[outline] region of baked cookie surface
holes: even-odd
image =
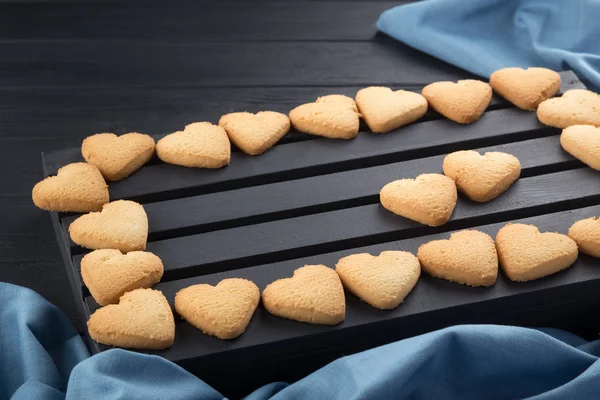
[[[40,208],[48,211],[71,212],[88,212],[101,210],[103,205],[109,202],[109,194],[108,187],[98,168],[92,165],[85,163],[71,163],[59,169],[57,175],[48,177],[36,184],[32,191],[32,199],[35,205]]]
[[[268,312],[277,316],[307,323],[327,325],[335,325],[342,322],[345,318],[345,300],[343,287],[338,275],[334,270],[323,265],[308,265],[296,270],[291,278],[280,279],[269,284],[264,290],[262,296],[263,303]]]

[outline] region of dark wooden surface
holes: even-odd
[[[261,289],[276,279],[287,277],[300,265],[320,263],[333,267],[339,258],[352,253],[398,249],[416,252],[418,246],[432,239],[447,238],[453,230],[475,227],[494,236],[499,228],[511,220],[532,223],[544,230],[565,232],[575,220],[597,214],[600,198],[599,173],[585,166],[560,149],[559,130],[540,125],[534,113],[518,110],[498,98],[477,123],[463,127],[430,112],[428,118],[384,135],[373,134],[363,129],[352,141],[337,141],[294,133],[258,158],[235,151],[231,165],[213,172],[179,167],[154,160],[124,181],[108,184],[113,198],[134,198],[145,206],[150,226],[147,249],[161,257],[166,270],[158,287],[172,304],[176,291],[194,283],[215,283],[226,277],[243,277],[254,281]],[[423,275],[404,305],[392,311],[375,310],[348,293],[346,320],[334,327],[308,325],[278,318],[259,308],[245,334],[233,341],[222,341],[208,336],[177,317],[175,344],[169,349],[155,353],[180,364],[226,394],[236,398],[262,384],[277,380],[292,381],[342,355],[458,323],[493,323],[564,328],[587,336],[594,336],[599,325],[584,317],[597,310],[600,275],[598,260],[582,255],[573,267],[561,273],[526,284],[511,282],[502,274],[492,288],[472,288]],[[522,177],[496,200],[480,205],[460,196],[450,221],[441,227],[431,228],[396,216],[379,206],[378,189],[393,179],[440,171],[444,155],[451,150],[475,148],[484,151],[506,151],[518,156],[522,163]],[[51,214],[81,317],[77,326],[86,335],[85,321],[98,306],[80,279],[80,262],[87,250],[72,244],[66,230],[77,215]],[[60,166],[80,159],[78,148],[68,148],[44,154],[44,173],[53,175]],[[570,70],[562,73],[562,91],[583,86]],[[109,348],[88,340],[93,353]],[[278,106],[266,97],[261,107],[271,109]],[[237,376],[235,390],[229,383],[229,376]],[[282,369],[284,363],[295,368]]]
[[[374,24],[381,11],[403,2],[383,1],[126,1],[0,1],[0,164],[2,168],[0,202],[0,279],[33,288],[66,312],[80,328],[84,320],[77,314],[76,303],[86,312],[97,307],[82,285],[77,269],[83,250],[70,246],[64,228],[73,217],[55,218],[56,233],[63,239],[65,255],[75,252],[70,278],[79,302],[75,301],[48,213],[35,209],[30,200],[31,187],[43,176],[39,154],[44,151],[48,174],[79,157],[77,148],[84,137],[94,133],[139,131],[159,137],[194,121],[217,122],[220,115],[233,111],[258,111],[266,108],[283,112],[326,93],[354,94],[360,87],[375,84],[415,90],[433,81],[469,78],[473,76],[377,33]],[[599,176],[560,150],[556,130],[539,125],[533,114],[513,109],[496,96],[488,113],[476,124],[461,127],[429,112],[424,121],[388,135],[361,134],[351,142],[328,141],[293,133],[275,149],[255,159],[234,151],[231,166],[218,171],[201,171],[152,163],[125,181],[110,185],[112,198],[133,198],[144,203],[150,218],[149,248],[165,261],[166,273],[159,286],[171,301],[176,290],[195,282],[215,283],[223,277],[240,276],[254,280],[261,288],[307,262],[332,264],[349,251],[377,252],[392,247],[415,251],[419,244],[431,238],[448,237],[449,231],[475,226],[493,235],[506,221],[525,218],[543,229],[563,231],[576,219],[597,214],[600,195]],[[496,322],[564,327],[589,336],[593,325],[581,316],[597,313],[599,276],[598,261],[582,256],[571,270],[527,285],[511,283],[502,274],[493,289],[474,288],[465,297],[465,287],[424,276],[404,305],[389,314],[371,308],[350,295],[346,322],[332,329],[273,318],[260,307],[246,334],[236,341],[220,342],[178,320],[176,345],[161,354],[203,374],[207,381],[223,389],[229,376],[243,376],[254,385],[276,379],[291,380],[308,372],[311,368],[285,371],[277,366],[295,356],[294,365],[316,366],[349,352],[459,322]],[[461,197],[450,223],[434,230],[393,216],[377,205],[377,189],[396,176],[438,171],[445,152],[466,148],[508,151],[520,156],[524,175],[508,192],[494,202],[477,206]],[[563,75],[563,90],[578,86],[576,79]],[[176,218],[168,217],[168,209],[187,210]],[[315,337],[327,351],[315,352]],[[260,375],[268,367],[283,374]],[[265,361],[265,350],[279,356]]]
[[[75,253],[70,285],[48,213],[35,209],[30,200],[31,187],[43,176],[39,153],[46,152],[47,173],[80,157],[77,148],[84,137],[94,133],[139,131],[159,137],[194,121],[217,121],[220,115],[233,111],[257,111],[266,108],[283,112],[326,93],[354,94],[361,86],[376,84],[415,90],[432,81],[468,78],[473,76],[377,33],[374,24],[381,11],[403,2],[374,1],[171,1],[0,1],[0,3],[0,166],[3,172],[0,178],[0,280],[30,287],[64,310],[79,327],[83,323],[75,304],[87,310],[97,307],[81,284],[77,269],[83,251],[64,240],[66,253]],[[423,122],[404,128],[401,134],[375,135],[364,132],[349,142],[321,140],[294,133],[275,149],[255,159],[234,151],[232,166],[218,171],[202,171],[155,164],[110,187],[112,198],[132,198],[145,203],[150,221],[149,249],[165,260],[165,277],[159,286],[170,300],[179,288],[195,282],[215,283],[223,277],[238,276],[253,279],[261,288],[307,262],[333,265],[340,256],[359,250],[374,253],[392,247],[415,251],[419,244],[431,238],[448,237],[449,231],[475,226],[493,235],[506,221],[525,218],[545,229],[562,231],[577,218],[597,214],[600,197],[599,175],[559,150],[557,131],[538,124],[533,114],[514,110],[496,96],[489,111],[476,125],[458,126],[430,112]],[[223,343],[178,320],[176,345],[161,354],[191,369],[199,368],[193,357],[205,357],[198,370],[219,388],[225,386],[223,369],[259,385],[269,362],[274,372],[286,358],[263,359],[264,350],[311,361],[301,365],[320,365],[337,356],[402,337],[460,322],[503,322],[523,325],[538,324],[569,328],[589,336],[591,325],[580,317],[597,308],[600,274],[596,261],[582,255],[571,270],[527,285],[511,283],[502,274],[493,289],[473,289],[466,298],[464,287],[428,277],[421,280],[404,306],[385,314],[348,295],[348,316],[341,326],[329,328],[291,322],[271,316],[260,308],[242,339]],[[434,230],[393,216],[377,206],[377,189],[400,173],[404,176],[439,171],[443,153],[464,148],[510,151],[523,161],[523,178],[495,202],[475,206],[461,197],[450,223]],[[309,372],[300,368],[285,375],[269,375],[269,379],[293,379]],[[66,239],[64,228],[73,217],[60,221],[55,213],[56,233]],[[314,338],[322,339],[327,352],[314,353]],[[176,218],[167,217],[169,209],[189,210]],[[565,75],[563,90],[579,84]],[[72,296],[71,283],[76,290],[78,303]],[[359,332],[372,340],[357,340]],[[322,188],[307,197],[312,187]]]
[[[257,110],[266,97],[272,99],[286,112],[300,100],[310,99],[333,89],[313,86],[343,84],[359,86],[371,71],[379,71],[381,81],[398,78],[402,70],[409,74],[393,83],[414,88],[438,75],[459,76],[461,72],[399,44],[376,38],[374,24],[379,13],[396,2],[248,2],[36,1],[1,1],[0,9],[0,170],[0,280],[32,288],[75,319],[77,314],[48,213],[35,209],[30,200],[31,187],[42,177],[40,153],[78,146],[83,137],[93,133],[139,131],[158,135],[175,130],[189,122],[206,119],[215,122],[220,115],[232,110]],[[376,66],[385,62],[385,70]]]
[[[379,13],[403,1],[268,1],[264,2],[222,1],[7,1],[0,3],[0,168],[3,172],[0,176],[0,280],[32,288],[76,320],[75,307],[48,213],[35,209],[30,200],[31,187],[42,177],[40,153],[78,146],[84,137],[92,133],[138,131],[158,135],[177,130],[189,122],[201,120],[217,121],[220,115],[235,110],[258,111],[267,100],[281,111],[287,111],[298,104],[332,92],[352,93],[365,84],[378,83],[413,89],[435,80],[469,77],[467,73],[378,34],[374,26]]]

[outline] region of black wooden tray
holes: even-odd
[[[430,111],[423,120],[387,134],[372,134],[364,126],[356,140],[335,141],[292,132],[282,142],[261,156],[251,157],[233,149],[231,165],[219,170],[188,169],[154,161],[123,181],[110,184],[111,200],[132,199],[142,203],[149,217],[149,241],[147,250],[156,253],[166,265],[163,280],[157,286],[172,303],[175,293],[183,287],[202,282],[213,284],[226,277],[243,277],[254,281],[261,289],[276,279],[291,276],[293,270],[306,264],[321,263],[333,267],[338,259],[352,253],[396,249],[416,252],[419,245],[433,239],[447,238],[452,230],[475,227],[493,236],[508,220],[536,224],[540,229],[566,233],[570,225],[578,219],[600,215],[600,173],[585,167],[561,149],[558,130],[538,123],[535,113],[518,110],[495,96],[490,107],[478,122],[463,127]],[[236,396],[272,380],[293,380],[339,356],[457,323],[507,323],[523,325],[548,325],[573,329],[596,328],[585,316],[600,299],[600,261],[581,255],[575,265],[566,271],[531,283],[513,283],[500,273],[497,284],[490,288],[471,288],[423,275],[403,305],[392,311],[378,311],[348,293],[346,321],[334,327],[316,326],[277,318],[259,307],[245,334],[233,341],[222,341],[202,333],[177,317],[176,340],[170,349],[153,353],[178,363],[228,395]],[[429,172],[441,172],[442,160],[448,152],[467,149],[508,152],[520,158],[523,176],[505,194],[489,203],[476,204],[460,196],[451,221],[439,228],[427,227],[393,215],[379,205],[378,191],[389,181]],[[81,316],[80,330],[86,336],[85,322],[97,306],[82,283],[78,268],[85,250],[71,243],[66,229],[76,216],[52,213],[53,222]],[[44,174],[53,175],[60,166],[81,160],[79,147],[43,155]],[[562,91],[585,87],[572,72],[562,72]],[[328,93],[318,87],[310,97],[298,99],[298,105]],[[88,340],[90,350],[95,354],[108,348]],[[354,96],[353,88],[339,88],[337,92]],[[262,109],[273,108],[266,102]]]

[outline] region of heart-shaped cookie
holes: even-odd
[[[99,170],[95,166],[85,163],[73,163],[60,168],[56,176],[48,177],[36,184],[32,191],[32,199],[35,205],[43,210],[66,212],[88,212],[102,209],[103,205],[109,202],[109,193],[107,185]]]
[[[281,317],[314,324],[333,325],[340,323],[345,319],[345,298],[342,284],[338,275],[334,270],[322,265],[308,265],[294,271],[293,277],[278,280],[268,285],[264,290],[262,295],[263,303],[268,312],[277,316]]]
[[[563,149],[579,160],[596,170],[600,170],[600,128],[589,125],[574,125],[564,129],[560,137],[560,142]]]
[[[93,340],[106,345],[137,349],[146,349],[159,350],[168,348],[173,344],[175,335],[175,321],[168,301],[160,291],[149,289],[136,289],[123,295],[120,299],[119,304],[113,304],[100,308],[91,315],[87,324],[89,333]]]
[[[120,297],[125,293],[140,288],[149,288],[159,282],[164,272],[162,260],[151,252],[135,251],[123,254],[118,250],[112,249],[103,249],[94,251],[84,256],[81,262],[81,272],[84,283],[97,303],[102,306],[118,302]]]
[[[246,112],[238,112],[225,115],[220,118],[219,125],[224,128],[228,135],[230,140],[239,148],[246,153],[252,155],[257,155],[262,153],[270,148],[289,132],[290,126],[289,118],[285,115],[277,112],[267,111],[263,111],[255,114]]]
[[[289,115],[292,124],[296,130],[305,133],[337,139],[351,139],[357,136],[359,128],[359,114],[353,99],[342,95],[328,95],[317,99],[315,103],[309,103],[301,105],[292,110]]]
[[[122,180],[141,167],[150,160],[154,152],[155,142],[153,138],[148,135],[137,133],[129,133],[119,136],[112,133],[100,133],[88,137],[83,141],[81,150],[84,158],[88,163],[96,166],[107,180],[112,181]]]
[[[145,249],[148,233],[148,219],[143,207],[136,202],[125,200],[119,200],[104,205],[101,212],[94,212],[83,215],[75,220],[69,227],[70,238],[78,245],[91,249],[116,249],[125,252]]]
[[[389,183],[383,187],[380,193],[380,200],[383,207],[400,216],[431,226],[441,226],[449,220],[456,205],[457,193],[455,182],[450,178],[440,174],[422,174],[414,179],[402,179]]]
[[[528,281],[540,278],[557,272],[567,268],[576,261],[578,254],[577,244],[571,238],[562,234],[549,232],[541,233],[536,226],[513,223],[509,223],[498,231],[496,238],[496,246],[501,266],[508,277],[514,281]]]
[[[489,84],[476,80],[459,80],[457,83],[445,81],[432,83],[423,88],[422,95],[427,99],[429,106],[449,119],[459,123],[466,124],[471,123],[479,119],[491,102],[492,94],[492,90]]]
[[[383,251],[378,257],[366,253],[350,255],[339,260],[336,266],[336,270],[344,286],[350,291],[372,306],[381,309],[393,309],[400,305],[416,284],[420,275],[420,267],[418,259],[411,252],[397,251]]]
[[[574,125],[591,125],[600,127],[600,95],[587,90],[575,89],[567,91],[560,97],[549,99],[540,103],[537,112],[537,117],[543,124],[558,128],[565,128]]]
[[[229,164],[230,158],[231,146],[226,132],[222,127],[206,122],[199,122],[187,125],[184,130],[172,133],[159,140],[156,146],[156,151],[159,158],[166,163],[189,167],[206,168],[219,168]]]
[[[491,73],[490,80],[490,84],[494,91],[519,108],[526,110],[535,110],[541,102],[552,97],[559,91],[561,84],[561,79],[558,73],[549,69],[543,68],[505,68]]]
[[[223,339],[234,339],[242,334],[250,322],[260,300],[260,291],[254,283],[245,279],[234,278],[232,279],[224,279],[215,286],[204,284],[198,284],[183,289],[176,294],[175,301],[175,309],[185,320],[205,333]]]
[[[356,96],[356,101],[359,111],[372,132],[379,133],[385,133],[415,121],[422,117],[426,113],[428,106],[427,100],[422,96],[417,93],[401,90],[393,91],[386,87],[370,87],[359,90]]]
[[[580,220],[574,223],[570,228],[567,235],[576,242],[580,252],[595,257],[600,258],[600,218],[591,217],[587,219]]]
[[[475,230],[465,230],[451,234],[449,240],[434,240],[420,246],[418,250],[418,258],[424,271],[432,276],[471,286],[491,286],[496,282],[498,271],[498,257],[493,239],[485,233]]]
[[[443,163],[443,170],[445,175],[453,179],[456,183],[457,188],[472,200],[479,202],[487,202],[497,197],[505,191],[519,178],[521,169],[520,163],[518,159],[510,154],[499,152],[488,152],[482,155],[476,151],[471,150],[467,151],[457,151],[446,156]]]

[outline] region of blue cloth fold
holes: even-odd
[[[526,67],[535,66],[546,67],[557,71],[572,70],[581,78],[600,89],[600,6],[600,0],[427,0],[420,2],[399,6],[386,11],[378,18],[377,29],[415,48],[487,79],[495,70],[507,67]]]
[[[248,395],[247,400],[337,399],[341,400],[376,399],[526,399],[547,400],[573,398],[582,399],[597,399],[600,395],[600,341],[588,342],[567,332],[553,329],[538,330],[514,327],[488,325],[472,326],[466,325],[453,327],[397,342],[337,360],[294,384],[274,383],[265,386]],[[90,357],[82,341],[66,317],[57,309],[31,290],[0,282],[0,399],[29,400],[169,399],[186,400],[220,400],[224,397],[205,383],[178,366],[160,357],[115,349]]]

